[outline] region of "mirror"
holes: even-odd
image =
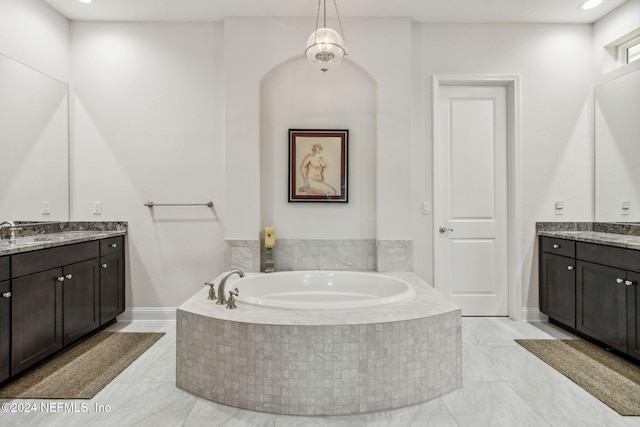
[[[8,57],[0,54],[0,220],[33,221],[69,221],[69,156],[68,85]]]
[[[640,68],[606,82],[595,88],[595,220],[601,222],[640,222]]]

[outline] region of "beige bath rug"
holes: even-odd
[[[91,399],[127,367],[162,337],[165,333],[135,333],[113,332],[98,332],[98,333],[32,370],[16,380],[0,388],[0,398],[81,399]]]

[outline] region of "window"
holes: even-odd
[[[636,34],[636,36],[622,43],[617,46],[617,61],[619,65],[623,65],[631,63],[635,61],[640,60],[640,36]]]
[[[636,43],[626,49],[626,63],[630,63],[635,61],[640,60],[640,41],[636,40]]]

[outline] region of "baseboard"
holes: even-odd
[[[137,307],[135,308],[127,308],[122,314],[117,317],[118,321],[176,321],[176,308],[150,307]]]
[[[542,313],[538,307],[522,307],[522,321],[533,322],[546,322],[548,318],[545,314]]]

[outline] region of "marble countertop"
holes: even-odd
[[[418,319],[450,312],[459,311],[458,307],[450,303],[436,290],[413,273],[380,273],[399,278],[408,282],[415,288],[416,296],[412,300],[391,305],[368,308],[337,310],[296,310],[261,307],[238,302],[236,309],[230,310],[207,299],[209,287],[205,286],[177,309],[180,310],[214,318],[244,323],[249,323],[273,325],[347,325],[391,322]],[[231,289],[237,286],[242,294],[241,278],[233,275],[227,282],[226,288]],[[247,273],[248,276],[266,273]],[[213,281],[218,284],[222,275]]]
[[[118,230],[119,231],[101,230],[83,230],[81,231],[69,231],[54,233],[42,234],[18,237],[12,241],[4,240],[0,241],[0,256],[8,255],[71,244],[108,238],[127,234],[126,231]]]

